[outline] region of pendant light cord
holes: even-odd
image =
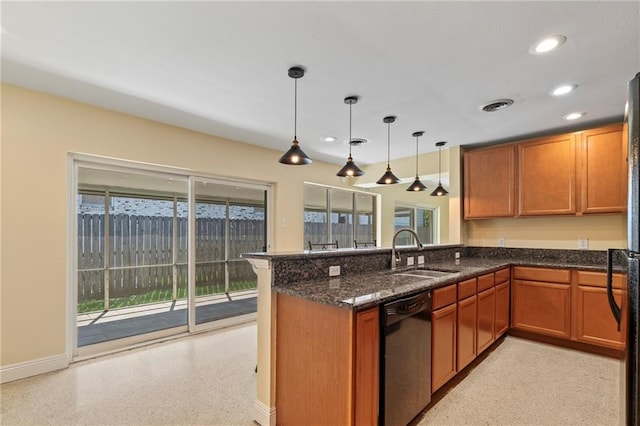
[[[388,127],[388,161],[387,168],[390,168],[390,123],[387,123]]]
[[[439,147],[439,185],[441,185],[441,147]]]
[[[416,136],[416,179],[418,176],[418,138],[420,137]]]
[[[349,103],[349,112],[350,110],[349,117],[349,138],[348,142],[349,146],[349,156],[351,159],[351,153],[352,129],[352,103]]]
[[[294,140],[297,140],[297,78],[294,78]]]

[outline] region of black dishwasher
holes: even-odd
[[[379,424],[386,426],[405,426],[431,401],[431,320],[432,292],[428,291],[415,295],[390,302],[381,306],[381,323],[383,340],[381,338],[381,373],[379,415]]]

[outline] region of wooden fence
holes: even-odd
[[[114,298],[146,293],[153,290],[171,290],[175,279],[178,287],[187,287],[187,257],[188,247],[187,218],[178,218],[176,222],[176,255],[174,260],[174,223],[172,217],[140,216],[117,214],[109,216],[108,259],[105,251],[105,214],[78,214],[78,302],[104,298],[105,273],[108,273],[109,297]],[[247,261],[239,259],[242,253],[264,250],[264,221],[248,219],[229,220],[229,230],[228,264],[225,269],[225,245],[226,219],[196,218],[196,287],[215,286],[224,289],[226,268],[228,270],[230,287],[239,282],[255,281],[256,277]],[[108,272],[104,271],[108,260]]]

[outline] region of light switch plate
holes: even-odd
[[[407,259],[407,266],[411,266],[414,265],[415,258],[412,256],[408,256]]]
[[[423,256],[418,256],[418,265],[421,265],[425,263],[425,257]]]
[[[331,277],[340,275],[340,266],[338,265],[334,266],[330,266],[329,269],[329,276]]]
[[[501,247],[506,247],[506,238],[502,237],[498,239],[498,246]]]

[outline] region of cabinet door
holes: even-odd
[[[581,212],[586,213],[613,213],[626,211],[627,203],[627,141],[622,138],[622,125],[616,125],[592,130],[581,133],[581,165]]]
[[[379,356],[380,350],[379,332],[380,328],[378,307],[369,310],[357,313],[356,318],[354,367],[355,375],[354,391],[355,419],[354,424],[371,425],[378,425]]]
[[[577,295],[576,323],[578,340],[584,342],[617,349],[624,349],[625,345],[626,327],[626,316],[623,316],[623,320],[619,332],[617,324],[609,308],[608,299],[605,288],[585,286],[579,285]],[[613,290],[614,296],[619,306],[622,302],[622,294],[621,290]],[[626,310],[625,305],[621,309]]]
[[[474,295],[458,302],[457,339],[457,371],[461,371],[466,366],[475,359],[476,355],[477,316],[477,304],[476,295]]]
[[[512,327],[521,330],[569,339],[571,331],[571,284],[566,284],[530,281],[514,279],[512,289]]]
[[[455,303],[432,312],[432,393],[442,386],[456,374],[456,318],[457,306]]]
[[[495,287],[492,287],[477,294],[477,354],[479,354],[492,344],[495,340],[494,330],[495,310]]]
[[[515,213],[515,149],[513,145],[508,145],[499,147],[467,152],[464,155],[464,219],[499,217],[513,217]]]
[[[495,286],[496,293],[495,322],[495,337],[496,339],[504,334],[508,330],[509,326],[510,300],[510,282],[507,281]]]
[[[518,214],[522,216],[535,215],[552,215],[575,214],[575,138],[573,134],[569,134],[535,140],[518,145],[519,172],[518,185]]]

